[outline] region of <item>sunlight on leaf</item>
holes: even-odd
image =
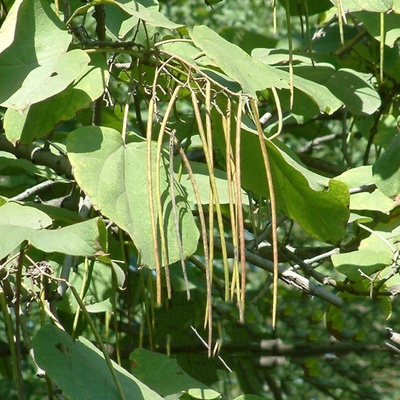
[[[120,134],[113,129],[97,127],[84,127],[70,133],[67,144],[68,155],[73,167],[75,178],[84,190],[90,197],[94,205],[100,209],[102,213],[127,232],[131,237],[140,254],[139,264],[155,269],[156,263],[152,241],[152,234],[150,224],[150,210],[148,196],[146,143],[141,140],[124,145]],[[179,249],[176,237],[174,220],[172,215],[168,173],[168,158],[164,157],[159,171],[161,184],[161,197],[163,209],[163,225],[167,232],[167,248],[170,265],[180,259]],[[177,195],[176,202],[177,203],[184,256],[188,257],[196,251],[198,243],[199,233],[186,200],[186,195],[175,181]],[[155,177],[155,159],[153,159],[153,172]]]
[[[12,31],[10,27],[14,26],[15,31],[14,40],[0,54],[0,105],[22,111],[30,105],[46,99],[64,90],[83,72],[90,60],[88,55],[84,51],[77,49],[66,52],[72,38],[45,0],[32,1],[23,0],[21,4],[15,3],[13,11],[7,19],[10,19],[5,40],[9,41],[8,36]],[[0,38],[1,42],[5,33],[1,31]]]

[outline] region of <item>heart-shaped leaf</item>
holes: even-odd
[[[70,133],[67,144],[68,155],[72,165],[75,178],[84,191],[89,195],[94,205],[99,208],[101,212],[129,234],[138,250],[140,255],[139,264],[155,268],[156,262],[152,231],[148,176],[147,145],[143,140],[124,144],[121,135],[114,129],[102,127],[84,127]],[[152,145],[153,204],[156,214],[158,195],[161,200],[163,211],[157,214],[162,217],[162,224],[166,240],[166,251],[170,265],[180,259],[179,242],[177,238],[175,221],[171,197],[170,178],[168,171],[169,164],[167,158],[162,155],[160,168],[156,172],[156,145]],[[197,248],[199,233],[182,189],[180,185],[175,182],[175,196],[183,254],[187,257],[194,253]],[[156,190],[156,174],[159,174],[160,186],[160,194]],[[163,247],[158,231],[159,249]],[[159,218],[157,218],[157,227],[160,227]]]

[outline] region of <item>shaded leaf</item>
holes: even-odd
[[[191,377],[184,371],[180,367],[175,360],[165,355],[140,348],[130,354],[130,359],[132,367],[132,373],[139,379],[151,388],[159,393],[163,396],[185,392],[189,394],[192,398],[199,399],[215,399],[220,397],[220,393],[217,392]]]
[[[384,40],[386,46],[393,47],[400,36],[400,15],[395,13],[391,13],[387,14],[385,12],[384,17],[384,27],[385,31]],[[364,23],[366,29],[376,40],[381,41],[382,39],[380,31],[380,14],[376,13],[366,12],[358,12],[354,13],[355,17],[360,21]]]
[[[61,182],[68,182],[70,181],[58,175],[51,168],[42,166],[40,165],[36,165],[29,161],[24,159],[18,159],[13,155],[9,153],[0,151],[0,171],[4,174],[11,174],[15,175],[21,172],[26,176],[37,176]]]
[[[139,264],[155,268],[156,262],[153,245],[147,171],[147,150],[145,141],[134,142],[124,145],[120,134],[111,128],[97,127],[84,127],[70,133],[67,141],[68,156],[73,166],[74,176],[81,187],[90,197],[94,205],[98,207],[102,213],[113,221],[130,235],[140,254]],[[156,173],[160,174],[161,196],[163,211],[163,225],[166,232],[169,262],[173,263],[180,259],[173,214],[167,160],[163,156],[160,170],[156,171],[156,148],[154,144],[152,157],[154,206],[157,211],[155,179]],[[175,182],[176,188],[176,199],[184,256],[187,257],[196,252],[199,234],[195,222],[180,185]]]
[[[112,294],[113,286],[113,267],[107,257],[101,257],[104,262],[96,260],[88,260],[85,267],[85,263],[81,263],[70,273],[69,282],[82,296],[82,301],[89,307],[88,312],[99,312],[108,310],[111,304],[108,300]],[[57,304],[57,308],[67,313],[74,314],[78,308],[78,304],[71,291],[67,291],[61,300]],[[123,279],[119,280],[118,285],[122,288],[124,280],[124,275],[122,270]],[[85,283],[85,287],[81,288],[83,283]],[[115,267],[120,269],[117,265]],[[56,267],[55,271],[58,272]]]
[[[37,333],[32,341],[36,362],[57,384],[65,393],[73,399],[98,400],[112,400],[120,398],[114,381],[103,355],[96,347],[83,337],[73,342],[68,334],[53,325],[44,325]],[[127,399],[144,400],[161,400],[162,398],[125,370],[113,362],[113,366],[118,380]]]
[[[400,156],[399,158],[400,150],[400,134],[397,135],[390,143],[387,149],[375,163],[372,168],[375,183],[380,190],[388,197],[393,197],[400,194]]]
[[[312,15],[321,13],[326,11],[332,8],[332,3],[328,0],[321,0],[317,1],[313,0],[289,0],[288,2],[290,11],[290,15],[298,16],[299,15],[306,16],[306,10],[308,11],[308,15]],[[286,4],[286,0],[277,0],[281,5],[287,9]]]

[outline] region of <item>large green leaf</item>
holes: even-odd
[[[18,247],[25,240],[32,244],[36,248],[46,252],[57,252],[71,255],[90,256],[104,254],[104,250],[106,246],[106,233],[104,223],[99,219],[93,219],[55,230],[42,229],[52,223],[46,214],[32,207],[28,207],[13,203],[8,203],[0,207],[0,236],[2,239],[0,242],[0,258],[4,258]]]
[[[97,127],[84,127],[70,133],[67,144],[68,155],[71,162],[76,180],[82,188],[90,197],[94,205],[98,207],[102,213],[127,232],[131,237],[140,254],[139,264],[155,268],[156,262],[152,235],[147,162],[147,147],[145,141],[140,141],[124,144],[120,134],[111,128]],[[156,172],[156,146],[152,145],[153,154],[152,161],[154,207],[157,211],[156,173],[160,174],[160,178],[163,224],[166,238],[169,263],[177,262],[180,258],[179,246],[177,238],[170,191],[170,183],[167,159],[163,155],[160,168]],[[193,217],[180,185],[175,182],[175,188],[177,211],[183,251],[185,258],[196,252],[199,234]]]
[[[12,11],[7,18],[6,28],[0,32],[0,62],[0,105],[22,111],[32,104],[36,103],[63,91],[84,71],[90,60],[88,55],[78,48],[67,52],[71,38],[62,23],[56,16],[46,1],[42,0],[21,0],[14,3]]]
[[[33,229],[42,229],[48,227],[52,222],[51,218],[48,215],[41,211],[31,207],[24,206],[14,202],[9,202],[0,207],[0,217],[1,225],[8,225],[25,227],[29,227]]]
[[[244,92],[254,96],[256,95],[256,91],[260,91],[271,87],[275,87],[280,89],[289,88],[289,83],[288,74],[284,72],[263,64],[253,58],[239,47],[228,42],[211,29],[203,25],[201,26],[196,26],[190,34],[191,37],[196,46],[201,49],[204,53],[220,67],[222,71],[241,85]]]
[[[196,189],[199,194],[200,200],[202,204],[209,204],[210,200],[210,193],[211,189],[210,184],[210,180],[208,168],[206,164],[192,161],[190,164],[192,169],[194,178],[196,183]],[[214,169],[215,181],[218,194],[218,197],[220,204],[229,204],[229,196],[226,172],[218,169]],[[196,204],[196,198],[194,192],[193,186],[190,180],[189,175],[185,169],[180,182],[187,192],[188,200],[195,204]],[[242,198],[244,204],[248,203],[246,194],[243,191]],[[234,203],[237,199],[233,199]]]
[[[395,138],[390,143],[388,148],[376,162],[373,166],[372,170],[374,176],[374,180],[379,189],[388,197],[398,196],[400,192],[400,134],[397,134]]]
[[[341,0],[341,7],[344,11],[348,12],[361,11],[368,11],[374,13],[386,12],[392,9],[394,2],[393,0]],[[331,0],[332,3],[337,6],[338,0]]]
[[[100,55],[92,55],[91,62],[85,69],[80,76],[75,79],[74,83],[58,94],[30,106],[21,113],[13,109],[8,109],[4,118],[4,126],[7,138],[13,142],[19,141],[24,144],[28,144],[32,143],[33,139],[42,137],[48,134],[62,121],[66,121],[74,117],[77,111],[87,107],[95,100],[103,94],[104,90],[105,78],[104,74],[107,68],[104,57]]]
[[[317,14],[324,12],[328,10],[332,7],[332,3],[328,0],[317,0],[319,1],[311,0],[289,0],[287,3],[287,0],[277,0],[287,11],[287,4],[289,5],[290,15],[296,15],[294,16],[302,15],[302,16],[306,15],[306,9],[308,14],[308,15],[312,15]]]
[[[310,66],[300,66],[295,68],[295,75],[301,77],[307,82],[315,82],[319,87],[323,87],[330,91],[336,98],[344,104],[349,111],[357,115],[364,114],[371,114],[377,110],[381,103],[379,95],[368,81],[369,75],[359,73],[350,69],[343,69],[337,70],[326,64],[323,66],[314,67]],[[324,92],[321,89],[321,94]]]
[[[312,65],[309,57],[299,54],[295,54],[294,59],[301,65],[294,65],[294,86],[309,96],[314,102],[318,104],[320,110],[327,113],[332,113],[338,109],[344,104],[350,111],[356,114],[371,114],[379,108],[380,104],[380,98],[378,93],[369,82],[370,75],[363,74],[349,69],[344,69],[336,70],[332,64],[326,62],[316,63]],[[269,65],[280,64],[286,63],[288,56],[284,59],[285,53],[273,51],[269,49],[257,48],[252,51],[252,56],[259,61]],[[307,109],[303,112],[307,115]]]
[[[73,342],[68,334],[53,325],[44,325],[37,333],[32,342],[36,362],[65,393],[72,399],[99,400],[115,400],[120,398],[113,378],[102,353],[90,342],[82,337]],[[112,362],[115,373],[126,399],[145,400],[163,400],[160,396],[121,367]]]
[[[274,190],[278,205],[289,217],[294,219],[302,226],[304,230],[317,239],[336,244],[341,241],[345,233],[346,224],[349,217],[349,191],[345,184],[336,180],[330,180],[309,171],[299,164],[287,154],[269,141],[265,141],[270,160],[274,184]],[[252,133],[243,131],[241,152],[242,162],[242,181],[244,187],[263,196],[269,196],[267,180],[258,137]]]
[[[395,13],[390,13],[388,14],[384,14],[384,31],[385,29],[384,42],[386,46],[393,47],[397,40],[400,36],[400,15]],[[363,22],[367,30],[376,40],[381,41],[382,39],[380,29],[381,22],[380,21],[380,15],[377,13],[373,13],[364,11],[355,13],[356,18]]]
[[[157,392],[164,396],[185,392],[195,399],[215,399],[220,397],[220,393],[217,392],[191,377],[184,371],[180,367],[175,360],[165,355],[140,348],[131,353],[130,358],[133,374],[144,383]]]

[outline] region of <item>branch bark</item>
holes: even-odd
[[[294,271],[287,269],[280,264],[278,270],[278,275],[281,280],[288,284],[296,287],[301,290],[302,290],[311,295],[314,295],[340,308],[343,303],[341,298],[326,290],[323,286],[315,284],[308,279]],[[247,261],[254,265],[271,273],[273,273],[273,263],[247,250],[245,253],[246,262]],[[226,245],[227,252],[229,257],[234,257],[235,249],[233,245],[227,242]],[[222,250],[221,242],[218,238],[214,238],[214,242],[215,246],[218,250]]]
[[[25,159],[35,164],[42,165],[51,168],[59,175],[65,175],[68,177],[72,177],[72,168],[68,158],[62,155],[57,155],[47,150],[44,150],[36,146],[28,146],[20,144],[14,145],[9,141],[6,138],[4,134],[0,134],[0,150],[10,153],[21,159]]]

